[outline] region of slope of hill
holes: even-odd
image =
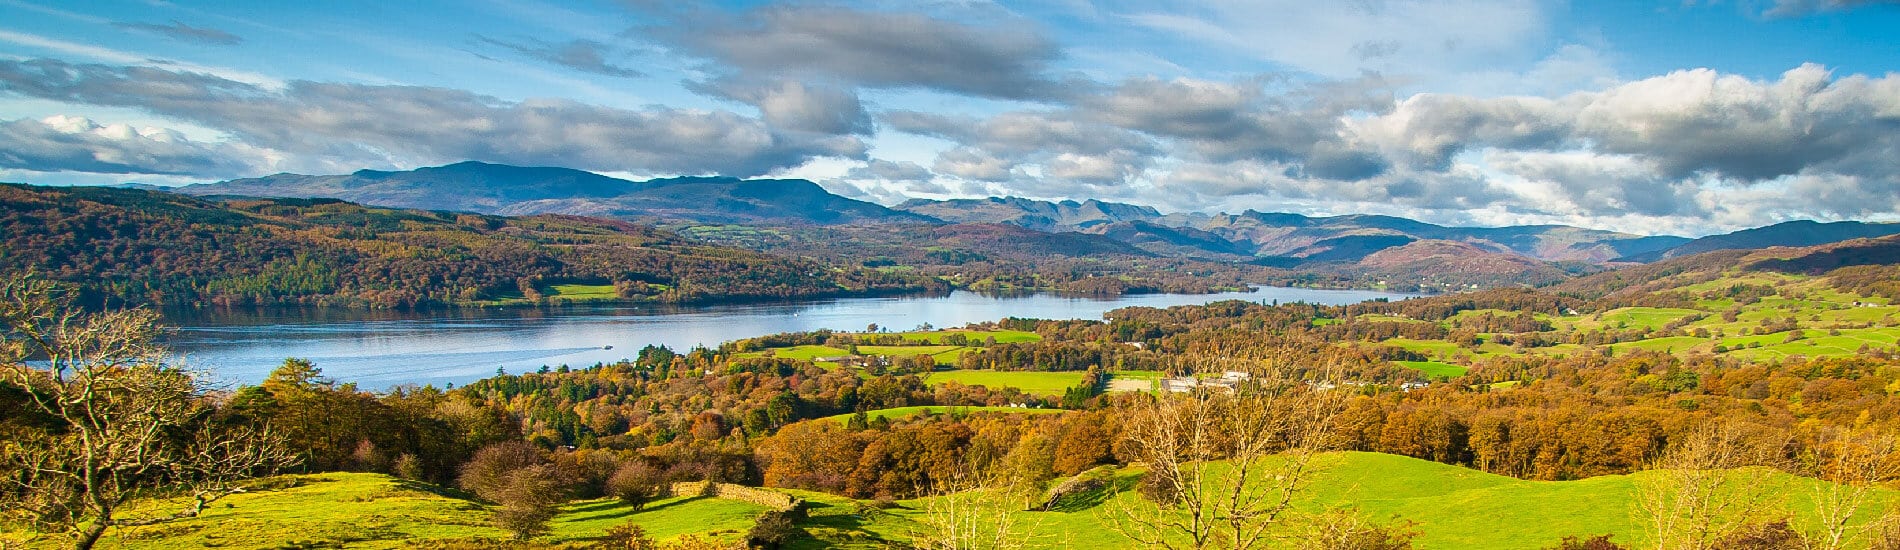
[[[1099,224],[1083,229],[1085,233],[1101,235],[1164,256],[1233,259],[1243,259],[1251,255],[1250,247],[1234,243],[1209,232],[1186,227],[1171,227],[1144,221],[1138,220]]]
[[[894,209],[923,215],[955,223],[995,223],[1013,225],[1044,231],[1074,231],[1105,224],[1133,221],[1152,221],[1161,217],[1160,213],[1151,207],[1105,202],[1095,200],[1050,202],[1016,197],[992,197],[981,199],[959,199],[943,200],[913,199],[897,205]]]
[[[1616,542],[1636,548],[1651,540],[1637,513],[1641,485],[1661,474],[1652,472],[1569,481],[1525,481],[1417,459],[1378,453],[1342,452],[1323,456],[1314,484],[1297,496],[1296,507],[1307,511],[1350,504],[1362,518],[1377,522],[1410,522],[1419,548],[1537,548],[1553,546],[1565,536],[1611,534]],[[160,527],[133,528],[108,538],[108,543],[136,540],[141,547],[166,549],[217,546],[265,547],[270,546],[395,548],[422,542],[476,544],[500,541],[506,533],[487,525],[491,507],[447,495],[432,487],[375,474],[338,473],[284,477],[281,486],[228,498],[231,505],[212,508],[202,517]],[[570,504],[551,522],[551,533],[532,542],[543,544],[576,544],[599,539],[612,525],[639,524],[654,540],[665,541],[687,535],[730,541],[749,529],[762,507],[718,498],[668,498],[637,511],[606,499]],[[906,542],[931,520],[932,498],[902,501],[897,506],[866,515],[863,502],[818,492],[786,490],[812,503],[808,516],[796,523],[812,537],[793,542],[792,548],[882,548]],[[1105,500],[1130,501],[1137,498],[1130,489],[1055,512],[1012,512],[1032,548],[1139,548],[1109,528]],[[1761,482],[1779,489],[1768,505],[1798,511],[1823,482],[1773,472]],[[1809,514],[1795,514],[1795,526],[1810,529],[1819,522]],[[1879,488],[1871,500],[1893,503],[1896,491]],[[44,539],[28,547],[54,547],[56,542]]]
[[[373,208],[331,199],[238,199],[216,202],[174,194],[114,188],[50,187],[0,184],[0,271],[31,271],[79,285],[91,302],[170,305],[298,303],[395,307],[492,301],[532,301],[539,295],[559,298],[554,285],[578,285],[594,295],[620,299],[676,302],[739,299],[776,299],[945,288],[939,282],[866,270],[830,270],[814,262],[787,260],[752,251],[693,243],[672,233],[632,223],[554,215],[511,217]]]
[[[1520,226],[1491,228],[1449,227],[1389,216],[1357,215],[1311,217],[1295,214],[1248,211],[1240,214],[1220,214],[1197,222],[1197,227],[1236,242],[1252,244],[1259,256],[1297,256],[1300,250],[1328,240],[1351,236],[1382,236],[1410,238],[1387,240],[1385,246],[1367,250],[1368,254],[1384,248],[1403,245],[1413,240],[1439,240],[1468,242],[1489,248],[1498,248],[1530,258],[1547,261],[1578,261],[1599,263],[1625,255],[1670,247],[1688,241],[1679,237],[1637,235],[1564,226]],[[1179,218],[1190,222],[1194,218]]]
[[[364,170],[348,175],[314,176],[287,174],[186,186],[174,190],[183,194],[267,197],[332,198],[379,206],[518,215],[553,213],[647,221],[677,220],[701,222],[848,223],[934,223],[933,219],[835,195],[806,180],[747,180],[713,177],[687,177],[634,182],[566,168],[508,166],[469,161],[451,165],[396,172]]]
[[[1861,238],[1869,238],[1900,234],[1900,223],[1867,223],[1850,221],[1825,223],[1808,220],[1799,220],[1702,238],[1665,249],[1627,254],[1621,261],[1648,262],[1718,250],[1743,249],[1758,249],[1776,246],[1810,246]]]
[[[1371,253],[1358,262],[1358,266],[1388,279],[1415,278],[1442,286],[1458,287],[1508,281],[1531,285],[1542,285],[1564,280],[1567,273],[1546,263],[1511,253],[1485,249],[1469,243],[1439,240],[1421,240]]]
[[[1850,240],[1806,247],[1773,247],[1756,250],[1725,249],[1669,258],[1654,262],[1574,279],[1550,287],[1553,292],[1590,298],[1658,291],[1713,280],[1723,276],[1758,271],[1818,275],[1844,267],[1861,266],[1890,266],[1900,262],[1900,235]]]

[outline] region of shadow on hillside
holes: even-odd
[[[703,495],[697,495],[656,505],[651,505],[643,508],[638,512],[648,512],[675,506],[704,499],[711,498]]]
[[[565,515],[572,515],[571,521],[582,521],[613,520],[626,518],[642,511],[660,508],[661,506],[636,510],[617,500],[604,500],[585,504],[568,510]]]
[[[480,498],[470,492],[429,483],[397,478],[395,482],[398,489],[408,490],[427,493],[448,498],[480,502]]]

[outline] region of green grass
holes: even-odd
[[[866,411],[867,420],[874,420],[879,418],[900,419],[928,412],[934,414],[945,414],[960,416],[975,412],[992,412],[1038,414],[1052,414],[1065,412],[1065,409],[1038,409],[1001,406],[958,406],[954,407],[936,406],[912,406]],[[841,414],[823,418],[818,420],[833,421],[846,424],[854,414]]]
[[[613,285],[595,285],[561,284],[550,287],[554,291],[550,296],[572,301],[611,300],[621,299]]]
[[[1639,485],[1662,474],[1653,472],[1556,482],[1526,481],[1395,455],[1345,452],[1323,455],[1311,486],[1295,498],[1295,509],[1309,512],[1350,505],[1363,517],[1377,522],[1411,522],[1417,548],[1538,548],[1552,546],[1565,535],[1612,534],[1617,542],[1635,548],[1650,543],[1635,512]],[[507,535],[488,525],[489,508],[419,484],[411,484],[378,474],[337,473],[283,477],[302,484],[235,495],[214,506],[202,517],[165,525],[115,530],[102,547],[172,549],[215,547],[306,547],[401,548],[420,542],[499,540]],[[631,522],[642,526],[653,539],[665,541],[689,534],[731,541],[749,528],[762,507],[743,502],[699,497],[678,497],[658,500],[639,512],[609,500],[583,501],[567,505],[538,543],[585,544],[615,525]],[[799,524],[816,538],[800,542],[793,548],[882,548],[903,542],[919,528],[929,500],[900,501],[897,508],[861,514],[860,502],[834,495],[785,490],[810,502],[810,517]],[[1042,534],[1030,543],[1037,548],[1136,548],[1102,523],[1110,517],[1100,505],[1055,512],[1016,512],[1018,518]],[[1761,480],[1777,509],[1792,516],[1797,527],[1814,527],[1812,496],[1821,481],[1762,470],[1738,470],[1729,475]],[[1883,488],[1861,518],[1877,517],[1882,508],[1900,500],[1900,493]],[[62,541],[52,538],[30,542],[29,548],[56,547]],[[1138,498],[1129,491],[1103,496],[1125,502]],[[1129,482],[1138,471],[1118,472],[1117,479]]]
[[[1395,455],[1345,452],[1325,455],[1313,484],[1295,499],[1295,508],[1309,512],[1344,506],[1353,507],[1361,517],[1377,522],[1412,522],[1416,548],[1542,548],[1554,545],[1567,535],[1613,534],[1615,542],[1638,548],[1650,542],[1635,514],[1639,484],[1659,475],[1654,472],[1557,482],[1527,481]],[[818,496],[830,499],[803,525],[819,539],[798,547],[876,548],[899,541],[919,528],[927,500],[900,501],[902,507],[863,518],[843,515],[852,502],[838,497]],[[1037,526],[1042,536],[1028,546],[1039,548],[1139,548],[1106,527],[1102,506],[1059,512],[1016,512],[1018,521]],[[1812,506],[1808,499],[1819,481],[1750,469],[1730,474],[1737,476],[1759,476],[1795,517],[1797,526],[1814,526]],[[1896,493],[1887,489],[1876,498],[1892,502]],[[1137,497],[1127,491],[1112,497],[1123,502]],[[1122,472],[1121,479],[1133,478],[1134,472]]]
[[[213,504],[199,517],[159,525],[114,529],[101,544],[102,548],[192,549],[214,547],[245,548],[405,548],[422,541],[467,541],[508,539],[510,534],[490,525],[491,508],[431,485],[403,481],[385,475],[361,473],[328,473],[277,477],[282,486],[233,495]],[[654,501],[640,512],[609,498],[567,504],[550,524],[550,533],[535,540],[559,544],[584,543],[602,537],[609,528],[628,522],[640,524],[655,541],[673,540],[686,533],[728,541],[737,540],[766,508],[745,502],[701,497],[675,497]],[[63,547],[64,538],[45,537],[27,544],[33,548]]]
[[[674,497],[653,501],[637,512],[615,500],[605,499],[576,503],[565,508],[552,524],[552,533],[546,538],[555,541],[581,541],[600,537],[611,527],[628,522],[638,524],[656,541],[672,540],[688,534],[725,541],[737,540],[754,525],[756,517],[768,509],[762,506],[740,501],[694,496],[690,497]]]
[[[954,365],[961,356],[972,349],[967,347],[940,345],[906,346],[880,346],[862,345],[858,347],[860,354],[896,357],[907,357],[919,355],[930,355],[938,365]]]
[[[848,355],[847,350],[821,345],[802,345],[786,348],[773,348],[769,350],[774,357],[809,361],[819,357],[835,357]],[[762,357],[766,355],[764,351],[735,354],[735,357]]]
[[[1080,372],[995,371],[982,370],[954,370],[929,373],[925,378],[925,383],[933,385],[953,381],[972,386],[981,385],[993,389],[1001,389],[1007,386],[1017,388],[1026,393],[1058,396],[1064,393],[1067,389],[1080,383],[1084,373]]]
[[[909,340],[918,340],[931,344],[942,344],[945,337],[952,334],[961,334],[967,337],[972,343],[982,343],[988,338],[995,338],[997,343],[1013,343],[1036,342],[1041,341],[1042,337],[1034,332],[1011,330],[996,330],[992,331],[970,330],[952,330],[919,331],[884,333],[876,333],[877,337],[894,335]],[[858,336],[872,336],[868,333],[854,333]]]
[[[1462,376],[1470,369],[1467,367],[1434,361],[1392,361],[1396,364],[1406,368],[1420,371],[1429,376],[1436,378],[1453,378]]]

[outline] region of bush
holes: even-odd
[[[772,511],[761,514],[753,527],[746,535],[746,543],[748,547],[772,550],[784,547],[794,541],[808,537],[807,533],[795,525],[793,515],[788,512]]]
[[[643,508],[646,503],[659,496],[663,478],[661,472],[643,461],[637,459],[620,465],[609,478],[607,482],[607,490],[610,495],[630,505],[636,510]]]
[[[525,441],[515,440],[490,445],[479,450],[463,467],[458,482],[462,488],[492,502],[500,502],[503,489],[510,483],[510,475],[515,472],[547,462],[540,450]]]
[[[420,461],[415,455],[408,453],[402,453],[391,466],[391,473],[399,478],[414,481],[421,481],[425,479],[426,473],[423,469]]]
[[[1556,546],[1550,548],[1547,550],[1627,550],[1627,548],[1610,540],[1612,535],[1604,534],[1585,539],[1574,536],[1567,536]]]
[[[1175,490],[1170,481],[1163,477],[1151,471],[1142,475],[1136,486],[1138,495],[1147,500],[1156,504],[1166,506],[1175,504],[1177,495]]]
[[[608,529],[604,538],[590,547],[605,550],[656,550],[660,548],[654,543],[641,526],[631,523],[626,523]]]
[[[547,532],[547,523],[557,514],[559,505],[564,501],[564,487],[551,466],[539,465],[509,472],[494,499],[501,505],[493,518],[497,526],[514,534],[517,540],[525,540]]]
[[[1807,542],[1801,534],[1791,528],[1786,520],[1746,526],[1730,534],[1717,543],[1714,547],[1729,550],[1786,550],[1807,548]]]

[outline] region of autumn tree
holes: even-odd
[[[215,500],[244,489],[244,481],[289,465],[293,459],[272,431],[224,416],[199,379],[167,360],[166,350],[156,343],[156,315],[143,309],[88,313],[75,306],[70,292],[29,275],[0,281],[0,386],[12,386],[41,429],[14,430],[0,447],[0,470],[8,487],[0,492],[6,509],[42,525],[72,532],[74,548],[90,548],[113,527],[155,524],[196,516]],[[131,498],[152,495],[177,495],[176,504],[127,508]]]

